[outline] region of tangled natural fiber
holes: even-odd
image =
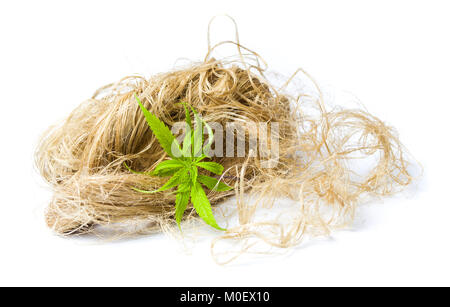
[[[124,166],[124,161],[137,171],[150,171],[167,156],[152,134],[133,96],[136,92],[146,107],[169,126],[184,119],[184,111],[179,102],[186,102],[195,108],[207,122],[275,122],[279,122],[279,160],[274,168],[261,167],[261,152],[253,156],[212,158],[226,167],[223,180],[236,188],[228,192],[211,192],[208,196],[214,206],[235,194],[238,222],[214,240],[228,239],[247,242],[240,250],[248,250],[252,245],[245,240],[255,237],[275,247],[288,247],[298,244],[305,234],[327,233],[332,229],[346,226],[353,221],[356,206],[366,197],[389,195],[412,181],[404,149],[393,129],[364,110],[337,108],[326,110],[320,89],[316,86],[316,95],[301,93],[288,93],[286,89],[291,79],[281,86],[275,86],[266,79],[262,59],[255,53],[241,46],[237,38],[237,42],[223,42],[210,48],[204,61],[184,68],[156,75],[148,79],[136,76],[123,78],[119,82],[102,87],[89,99],[76,108],[64,122],[49,129],[43,136],[36,152],[36,166],[55,193],[46,212],[46,223],[59,234],[81,233],[93,230],[95,226],[140,225],[136,232],[164,229],[174,224],[175,196],[171,193],[144,194],[131,190],[133,186],[156,189],[162,185],[165,179],[130,173]],[[259,208],[275,208],[280,197],[294,200],[290,220],[270,218],[261,220],[255,218]],[[225,43],[235,44],[239,51],[235,58],[213,59],[212,50]],[[353,167],[353,162],[368,157],[375,161],[372,168],[362,173]],[[192,208],[186,211],[186,216],[195,219]],[[249,128],[245,137],[257,132]],[[303,70],[296,72],[310,78]]]

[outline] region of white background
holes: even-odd
[[[226,1],[2,1],[0,5],[0,131],[1,135],[0,220],[0,285],[118,285],[189,286],[386,285],[450,285],[449,199],[450,181],[448,133],[450,124],[450,45],[449,41],[450,22],[448,1]],[[274,70],[287,74],[302,66],[323,85],[347,91],[358,97],[370,111],[396,127],[405,145],[424,166],[425,172],[415,192],[361,207],[355,227],[334,233],[327,239],[319,239],[297,248],[285,255],[264,257],[225,267],[216,265],[209,254],[210,237],[199,243],[187,254],[178,241],[161,235],[111,243],[103,243],[89,240],[60,238],[46,229],[42,213],[51,195],[32,167],[33,151],[39,135],[49,125],[65,116],[99,87],[133,73],[148,75],[170,69],[180,57],[200,61],[206,53],[206,28],[211,16],[228,13],[238,22],[242,43],[260,53]],[[233,39],[233,30],[229,22],[218,20],[213,33],[214,40]]]

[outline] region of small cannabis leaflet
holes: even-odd
[[[133,188],[134,190],[144,193],[155,193],[171,189],[177,187],[176,194],[176,207],[175,216],[177,224],[180,228],[180,222],[190,200],[199,216],[209,225],[220,230],[226,230],[218,226],[213,214],[210,203],[202,186],[203,185],[211,190],[218,191],[229,191],[231,187],[213,177],[199,174],[199,167],[217,175],[223,174],[223,166],[214,162],[207,162],[203,161],[208,155],[214,136],[211,128],[198,114],[191,106],[190,108],[194,116],[195,125],[194,129],[189,109],[185,103],[182,103],[185,110],[186,131],[183,142],[181,147],[168,127],[153,114],[145,108],[135,93],[135,97],[151,130],[162,147],[171,159],[163,161],[157,165],[155,169],[151,172],[137,172],[132,170],[125,164],[128,170],[134,173],[144,174],[152,176],[168,177],[171,176],[169,180],[157,190],[149,191]],[[208,133],[208,143],[203,147],[203,124],[206,128]]]

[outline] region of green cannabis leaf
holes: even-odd
[[[168,190],[177,187],[175,206],[176,206],[175,215],[176,221],[179,227],[184,213],[190,200],[198,215],[209,225],[220,230],[225,230],[218,225],[214,217],[210,203],[202,186],[203,185],[211,190],[218,191],[229,191],[231,187],[213,177],[201,174],[199,174],[199,168],[209,171],[217,175],[221,175],[224,169],[223,166],[215,162],[206,162],[202,160],[209,157],[208,153],[212,144],[214,136],[211,128],[198,114],[192,107],[190,108],[194,116],[195,129],[194,129],[190,111],[186,104],[182,103],[185,110],[186,133],[181,146],[166,125],[144,107],[137,95],[135,94],[135,98],[139,105],[151,130],[162,147],[171,159],[163,161],[157,165],[152,172],[137,172],[131,169],[125,164],[126,168],[131,172],[145,175],[165,177],[170,177],[168,181],[158,189],[153,191],[149,191],[133,188],[135,190],[142,193],[156,193]],[[208,133],[208,142],[203,147],[203,126],[205,126]]]

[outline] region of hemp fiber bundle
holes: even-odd
[[[92,97],[81,104],[60,124],[51,127],[43,136],[36,151],[35,162],[41,174],[55,192],[46,212],[46,222],[56,233],[68,235],[94,231],[98,226],[109,227],[125,226],[131,232],[144,232],[169,229],[174,225],[175,195],[169,191],[152,194],[144,194],[134,191],[131,187],[141,187],[149,190],[158,188],[168,179],[135,174],[126,169],[124,162],[136,171],[151,171],[166,155],[149,128],[133,94],[137,94],[146,108],[169,126],[184,120],[185,112],[179,102],[186,102],[195,108],[206,122],[216,122],[225,125],[231,122],[240,123],[247,127],[244,137],[247,142],[259,132],[249,122],[278,123],[278,158],[273,167],[264,166],[263,158],[271,154],[259,148],[257,152],[246,151],[243,157],[213,157],[213,161],[220,163],[226,168],[222,179],[235,189],[227,192],[211,192],[208,197],[216,211],[222,201],[234,194],[238,221],[228,225],[228,231],[218,234],[218,239],[245,242],[241,250],[250,250],[250,238],[277,247],[288,247],[298,244],[305,235],[327,234],[331,230],[349,225],[353,220],[356,206],[371,197],[388,195],[409,184],[413,178],[408,170],[410,164],[405,157],[405,151],[394,130],[372,115],[361,109],[326,108],[319,88],[315,86],[315,94],[286,91],[293,77],[281,86],[276,86],[266,79],[264,62],[258,54],[243,47],[236,38],[236,42],[223,42],[209,48],[204,61],[146,78],[136,76],[126,77],[116,83],[101,87]],[[257,211],[277,207],[279,197],[292,199],[290,219],[274,218],[256,219]],[[239,52],[235,57],[215,59],[211,53],[222,44],[235,44]],[[362,159],[370,159],[372,168],[362,171],[354,167]],[[191,206],[187,208],[185,220],[198,220]],[[310,78],[303,70],[296,72]],[[130,229],[129,225],[140,225]]]

